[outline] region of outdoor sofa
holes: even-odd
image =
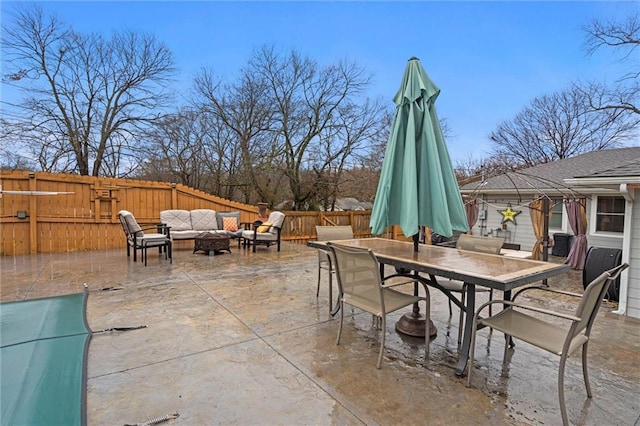
[[[243,229],[240,225],[240,212],[217,212],[211,209],[179,210],[174,210],[165,210],[160,212],[160,220],[162,225],[167,228],[172,240],[191,240],[201,233],[208,232],[227,235],[231,238],[240,239]]]

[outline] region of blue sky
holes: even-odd
[[[152,33],[173,51],[179,71],[176,87],[183,93],[188,89],[194,73],[202,67],[208,67],[230,79],[247,61],[254,49],[266,44],[285,51],[294,49],[325,65],[346,58],[359,63],[375,76],[369,93],[371,97],[381,96],[392,105],[392,99],[399,86],[407,59],[417,55],[431,78],[442,90],[437,105],[439,115],[447,119],[453,135],[448,144],[453,163],[488,157],[491,147],[487,136],[500,122],[511,119],[535,97],[567,88],[573,80],[588,79],[612,82],[626,71],[630,64],[620,63],[612,51],[603,51],[589,58],[584,49],[585,36],[581,28],[594,18],[614,18],[626,15],[632,4],[628,2],[410,2],[354,1],[286,2],[140,1],[119,2],[107,1],[80,2],[74,1],[46,2],[40,4],[80,32],[109,32],[121,29],[130,29]],[[9,24],[13,1],[2,1],[2,26]],[[15,89],[3,82],[2,100],[15,99]],[[7,103],[2,103],[2,111],[8,111]]]

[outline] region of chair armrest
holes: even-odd
[[[582,294],[561,290],[551,288],[543,286],[539,286],[535,285],[537,286],[532,286],[524,288],[516,292],[512,298],[513,302],[521,294],[529,290],[540,290],[551,293],[559,294],[581,298]]]
[[[418,282],[420,281],[418,280],[410,277],[397,274],[385,278],[381,280],[383,285],[385,288],[389,288],[408,284]],[[387,284],[386,281],[387,281],[394,278],[399,278],[404,279],[400,282]]]
[[[249,230],[251,229],[251,225],[255,222],[239,222],[239,226],[245,230]]]
[[[156,229],[157,233],[165,234],[168,238],[171,238],[170,233],[170,231],[171,227],[164,223],[159,223],[156,225]]]
[[[485,308],[493,304],[500,304],[532,311],[568,320],[577,322],[581,321],[581,318],[571,315],[565,314],[560,312],[552,311],[548,309],[523,304],[505,300],[492,300],[481,305],[476,312],[475,318],[478,318],[480,313]]]

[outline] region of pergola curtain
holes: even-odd
[[[479,208],[477,198],[472,200],[468,201],[464,205],[468,223],[469,229],[468,234],[472,234],[472,228],[476,223],[478,219],[479,212]]]
[[[534,233],[536,238],[536,242],[533,247],[532,252],[532,259],[539,260],[541,254],[545,248],[543,244],[544,238],[545,220],[544,207],[544,200],[540,199],[541,200],[535,200],[529,203],[530,212]],[[549,200],[547,210],[548,218],[550,218],[552,214],[551,209],[553,209]],[[553,240],[548,236],[549,246],[553,246]]]
[[[575,239],[568,255],[566,262],[572,269],[582,270],[586,259],[587,247],[586,228],[587,230],[586,209],[586,199],[574,199],[565,201],[565,205],[568,216],[568,220],[574,235]]]

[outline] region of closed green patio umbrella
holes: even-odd
[[[452,236],[454,230],[466,232],[468,227],[464,206],[434,105],[441,90],[430,80],[418,59],[414,57],[408,61],[400,88],[394,98],[397,108],[387,146],[370,221],[373,236],[382,234],[388,226],[399,224],[405,236],[417,236],[420,226],[427,226],[435,233],[448,237]]]
[[[418,252],[418,237],[421,226],[427,226],[434,232],[450,238],[455,230],[466,232],[468,227],[465,209],[436,112],[435,102],[440,92],[439,88],[429,79],[418,58],[413,57],[408,61],[400,88],[394,98],[397,108],[387,146],[370,221],[373,236],[382,234],[388,226],[399,224],[406,237],[413,236],[414,250]],[[415,303],[411,314],[404,314],[396,324],[396,331],[413,336],[424,336],[426,331],[426,320]],[[429,333],[433,338],[438,331],[430,321]],[[418,286],[415,282],[413,294],[417,295]]]

